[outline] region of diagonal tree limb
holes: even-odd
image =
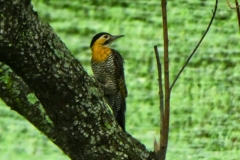
[[[188,64],[192,57],[195,53],[205,37],[209,30],[215,17],[218,5],[218,0],[216,0],[214,9],[213,14],[207,28],[201,38],[196,46],[192,52],[187,59],[183,66],[178,73],[170,87],[170,91],[171,91],[175,84],[178,79],[185,68]]]
[[[42,105],[44,111],[50,120],[49,126],[41,131],[47,136],[48,129],[53,130],[56,136],[52,141],[68,155],[72,160],[91,159],[152,159],[153,153],[148,151],[142,144],[130,135],[123,132],[116,122],[103,97],[95,81],[86,73],[81,65],[71,54],[64,44],[54,32],[50,26],[41,22],[36,12],[33,11],[33,7],[30,3],[30,0],[1,0],[0,5],[0,61],[8,66],[17,76],[21,78]],[[20,114],[25,114],[28,105],[23,105],[18,109],[21,109]],[[16,94],[11,95],[11,93],[6,93],[14,97],[16,101],[20,98],[22,100],[27,99]],[[40,121],[42,116],[39,109],[33,113]],[[0,85],[10,85],[5,82]],[[15,104],[8,103],[13,108]],[[35,103],[32,107],[39,107]],[[2,94],[2,99],[4,99],[5,94]],[[15,82],[17,85],[17,80],[13,79]]]

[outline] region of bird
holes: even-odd
[[[113,112],[115,118],[118,123],[125,133],[125,118],[126,106],[127,88],[125,83],[124,68],[123,64],[124,62],[123,58],[117,50],[110,48],[111,43],[119,38],[123,37],[125,35],[112,35],[106,32],[100,32],[93,37],[90,46],[92,52],[91,65],[94,76],[99,85],[103,92],[104,97],[106,101],[111,108]]]

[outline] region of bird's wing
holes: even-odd
[[[124,61],[122,57],[119,52],[113,49],[112,48],[112,53],[114,57],[114,64],[116,67],[115,73],[117,78],[117,82],[119,86],[121,93],[123,97],[127,97],[127,90],[125,82],[124,73],[124,69],[123,65]]]

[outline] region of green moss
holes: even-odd
[[[29,95],[28,93],[27,99],[28,97],[28,101],[32,104],[35,104],[38,100],[35,95],[34,93],[30,93]]]

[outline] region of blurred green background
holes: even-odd
[[[236,12],[228,7],[226,1],[220,1],[216,17],[210,30],[200,47],[172,90],[171,103],[170,138],[167,156],[167,160],[237,160],[240,156],[240,103],[240,76],[239,33]],[[162,36],[161,7],[160,0],[131,1],[127,0],[121,1],[101,0],[97,1],[57,0],[32,0],[35,9],[44,22],[48,22],[77,59],[81,62],[87,72],[92,75],[90,64],[91,54],[89,47],[91,39],[96,33],[104,31],[114,34],[125,34],[124,38],[118,40],[111,46],[120,52],[125,60],[125,74],[129,95],[127,99],[127,131],[146,145],[149,150],[153,150],[153,139],[158,137],[159,127],[159,118],[158,79],[153,46],[157,44],[162,58],[163,47]],[[211,17],[215,1],[203,0],[181,0],[179,1],[168,1],[169,44],[170,58],[170,72],[171,82],[198,41],[206,28]],[[70,159],[42,134],[28,122],[0,101],[0,159],[7,160],[43,160],[67,160]]]

